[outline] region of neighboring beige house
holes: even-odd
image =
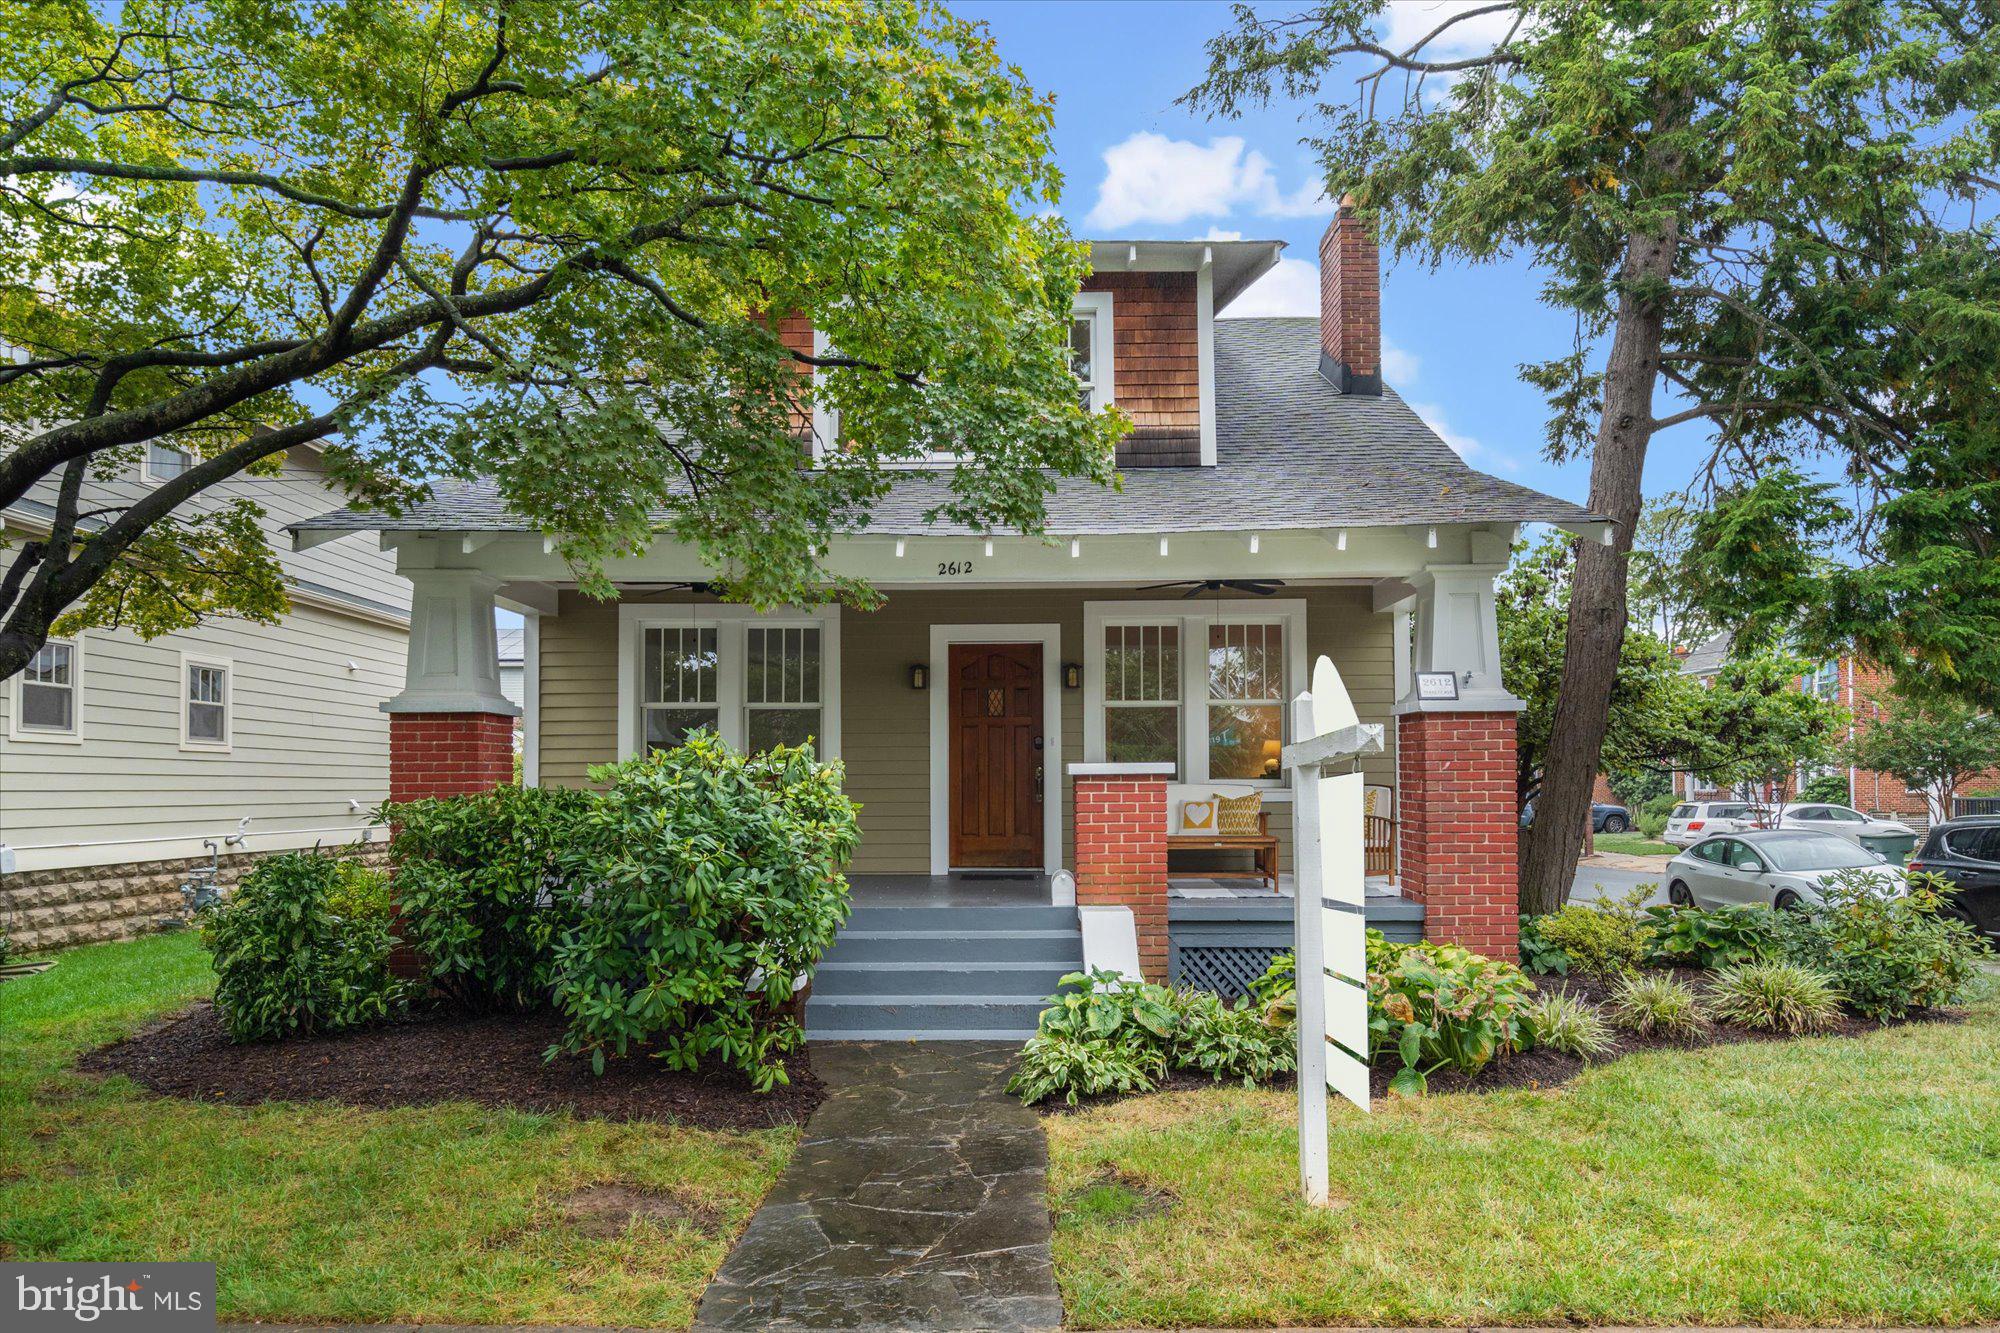
[[[281,535],[285,525],[345,503],[311,448],[293,450],[277,476],[239,478],[196,501],[197,505],[246,496],[262,507],[287,577],[293,607],[275,626],[222,617],[147,642],[128,631],[91,630],[51,642],[20,676],[0,683],[0,920],[20,947],[42,947],[134,934],[181,907],[180,882],[219,856],[224,879],[249,855],[371,838],[367,815],[388,793],[388,721],[379,706],[403,684],[408,640],[410,588],[374,539],[357,537],[295,553]],[[184,455],[156,444],[124,480],[95,483],[86,507],[127,501],[188,462]],[[52,511],[45,493],[36,492],[0,516],[0,542],[43,532]]]

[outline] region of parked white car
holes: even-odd
[[[1687,848],[1714,834],[1739,832],[1760,827],[1757,809],[1748,802],[1694,802],[1678,804],[1670,814],[1662,838],[1671,845]]]
[[[1870,816],[1850,807],[1827,803],[1797,802],[1782,806],[1776,828],[1822,832],[1843,838],[1899,864],[1913,849],[1917,839],[1916,831],[1906,824]]]
[[[1783,909],[1821,900],[1821,885],[1834,875],[1857,872],[1879,876],[1884,886],[1897,893],[1907,889],[1903,873],[1863,847],[1831,834],[1801,830],[1770,830],[1709,837],[1668,861],[1666,875],[1670,900],[1676,904],[1712,907],[1734,904],[1756,904]]]

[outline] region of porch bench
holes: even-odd
[[[1257,834],[1226,835],[1203,833],[1185,833],[1169,834],[1166,839],[1166,848],[1169,858],[1177,851],[1243,850],[1251,852],[1253,869],[1247,876],[1240,872],[1225,871],[1203,872],[1213,878],[1260,878],[1271,891],[1276,892],[1278,879],[1278,839],[1268,831],[1268,811],[1260,811]]]

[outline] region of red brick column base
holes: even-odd
[[[1425,907],[1424,936],[1514,963],[1518,957],[1518,818],[1515,805],[1516,717],[1511,713],[1407,713],[1398,718],[1400,880],[1403,892]]]
[[[390,801],[404,802],[426,797],[462,795],[486,791],[514,780],[513,718],[487,713],[390,713]]]
[[[1076,774],[1073,778],[1077,905],[1120,905],[1129,907],[1134,914],[1141,968],[1147,981],[1166,983],[1168,968],[1166,853],[1166,775],[1143,774]]]

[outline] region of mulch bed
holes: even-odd
[[[683,1073],[643,1056],[613,1062],[601,1078],[591,1073],[587,1060],[543,1058],[564,1028],[557,1014],[467,1016],[440,1012],[332,1037],[239,1045],[230,1041],[212,1004],[203,1004],[125,1040],[87,1053],[77,1063],[84,1072],[125,1075],[155,1092],[212,1104],[327,1101],[375,1109],[463,1101],[538,1113],[562,1112],[617,1121],[658,1121],[705,1129],[748,1130],[803,1123],[825,1096],[803,1049],[787,1059],[790,1084],[760,1095],[735,1072]]]
[[[1569,1082],[1593,1065],[1600,1066],[1641,1051],[1666,1049],[1683,1051],[1737,1043],[1799,1040],[1791,1035],[1717,1024],[1695,1039],[1638,1035],[1614,1028],[1615,1047],[1590,1061],[1544,1048],[1500,1057],[1471,1077],[1447,1068],[1430,1074],[1427,1086],[1430,1095],[1544,1088]],[[1843,1013],[1832,1028],[1813,1036],[1853,1037],[1909,1024],[1963,1021],[1962,1010],[1919,1011],[1903,1019],[1878,1022]],[[1615,982],[1579,976],[1533,978],[1543,992],[1565,992],[1599,1007],[1609,999]],[[1219,1086],[1212,1079],[1196,1072],[1177,1069],[1160,1082],[1156,1092],[1181,1092]],[[1066,1114],[1153,1093],[1081,1097],[1075,1107],[1059,1101],[1044,1102],[1035,1109],[1048,1114]],[[1395,1068],[1374,1067],[1370,1072],[1370,1100],[1387,1100]],[[1701,992],[1714,974],[1697,969],[1671,969],[1676,977]],[[1264,1085],[1275,1090],[1294,1086],[1293,1076],[1285,1075]]]

